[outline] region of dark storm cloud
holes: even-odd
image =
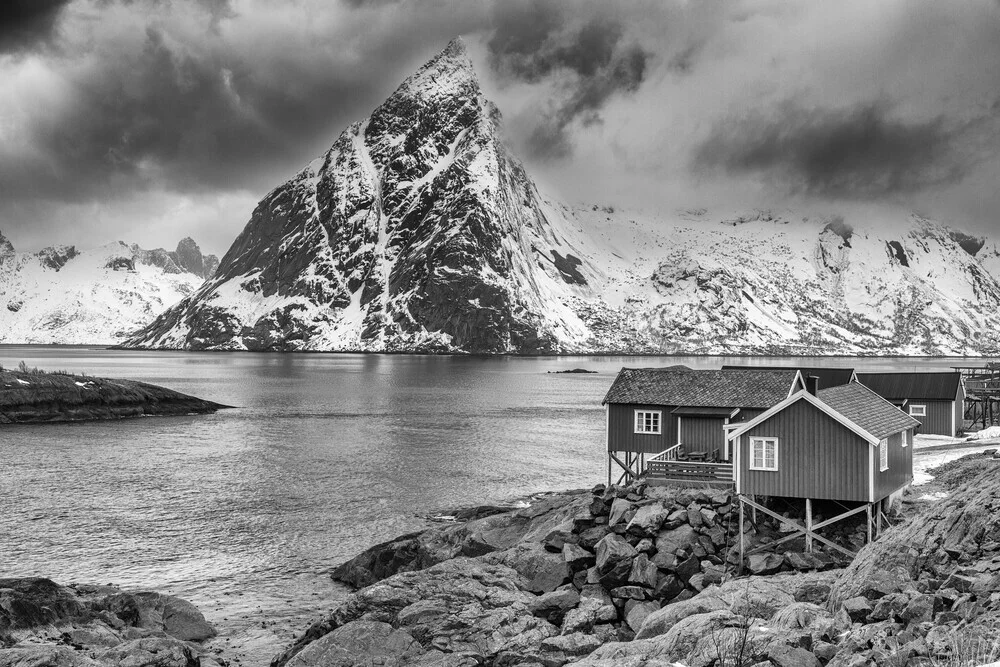
[[[14,53],[35,48],[39,44],[48,42],[53,38],[59,16],[70,0],[4,0],[0,5],[0,55],[7,53]]]
[[[721,168],[732,174],[757,173],[785,184],[791,191],[826,196],[873,197],[914,192],[926,187],[955,183],[963,178],[975,162],[965,143],[978,122],[954,123],[940,117],[924,121],[906,121],[892,117],[890,108],[880,104],[863,104],[847,109],[803,109],[787,103],[778,113],[767,117],[760,115],[738,121],[728,120],[716,125],[712,135],[696,151],[695,164],[700,170]]]
[[[610,98],[619,93],[630,93],[638,89],[645,75],[649,54],[636,44],[627,41],[622,23],[599,12],[581,24],[573,22],[565,8],[550,2],[505,5],[497,17],[495,30],[488,44],[492,66],[502,77],[534,83],[551,79],[563,94],[545,109],[528,146],[535,155],[541,157],[564,157],[572,151],[567,130],[576,121],[589,125],[601,122],[600,111]]]
[[[297,158],[316,130],[325,125],[328,111],[321,102],[364,90],[364,82],[338,79],[323,81],[308,78],[304,72],[290,72],[288,81],[261,80],[251,66],[219,56],[196,56],[168,43],[161,31],[149,26],[142,50],[134,57],[79,83],[83,92],[71,109],[72,119],[60,115],[38,120],[32,128],[32,146],[46,157],[42,179],[22,162],[0,179],[0,193],[23,197],[37,189],[37,196],[70,200],[88,196],[95,190],[163,185],[194,191],[257,181],[274,161]]]
[[[417,36],[407,40],[392,34],[393,44],[362,43],[375,53],[369,60],[362,51],[360,62],[331,53],[324,44],[304,43],[297,51],[278,47],[260,54],[215,46],[211,39],[192,43],[190,26],[179,28],[168,20],[148,21],[143,39],[116,51],[92,56],[94,67],[67,70],[74,94],[69,104],[57,111],[43,110],[25,126],[31,154],[13,155],[0,146],[0,198],[81,201],[94,196],[117,196],[135,189],[164,189],[193,193],[245,187],[262,193],[324,150],[349,123],[364,117],[388,93],[387,82],[398,81],[410,66],[406,56],[422,47]],[[205,19],[201,29],[216,33],[218,21],[236,16],[225,0],[199,0]],[[167,0],[99,0],[94,7],[161,8],[179,7]],[[455,32],[442,24],[442,47]],[[190,12],[182,19],[197,25]]]

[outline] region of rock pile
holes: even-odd
[[[206,653],[199,643],[215,636],[216,632],[195,607],[182,599],[153,592],[125,592],[113,586],[61,586],[43,577],[19,579],[0,579],[0,667],[21,667],[29,665],[60,667],[211,667],[221,664]]]

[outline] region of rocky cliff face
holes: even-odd
[[[456,41],[401,85],[368,119],[347,128],[327,152],[264,198],[222,261],[214,278],[129,338],[128,346],[191,349],[414,351],[459,351],[481,353],[604,352],[854,354],[993,354],[999,352],[1000,255],[995,244],[908,213],[818,217],[785,211],[720,212],[701,209],[654,215],[611,207],[571,208],[544,197],[501,138],[499,111],[483,95],[461,41]]]
[[[565,303],[576,294],[587,294],[588,267],[580,265],[573,248],[547,219],[539,192],[499,137],[499,111],[484,98],[463,45],[458,40],[411,77],[365,121],[347,128],[328,152],[261,201],[244,230],[221,261],[216,278],[131,338],[130,346],[295,350],[310,349],[398,350],[498,352],[557,350],[586,335],[585,326]]]
[[[0,334],[0,343],[71,344],[117,344],[129,332],[149,322],[167,307],[194,291],[213,272],[217,259],[212,255],[204,257],[192,239],[183,240],[176,251],[148,250],[120,242],[82,251],[73,246],[50,246],[36,253],[17,253],[11,243],[0,234]]]

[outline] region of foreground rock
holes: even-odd
[[[227,406],[204,400],[151,384],[129,380],[118,380],[54,373],[0,370],[0,424],[79,421],[88,420],[118,419],[131,417],[200,414],[212,413]]]
[[[126,592],[111,586],[62,586],[42,577],[16,579],[0,579],[0,667],[55,666],[64,667],[210,667],[218,664],[198,643],[215,636],[216,632],[195,607],[182,599],[153,592]]]

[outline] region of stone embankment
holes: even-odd
[[[147,383],[129,380],[109,379],[58,373],[13,371],[0,369],[0,424],[19,423],[37,423],[117,419],[133,417],[197,414],[212,413],[226,406]]]
[[[153,592],[126,592],[112,586],[62,586],[43,578],[0,579],[0,667],[215,667],[226,664],[218,656],[208,655],[200,644],[213,636],[217,633],[195,607],[182,599]]]
[[[756,545],[774,538],[760,524],[740,526],[729,493],[630,486],[549,496],[525,509],[484,517],[405,536],[371,549],[335,570],[334,578],[362,587],[273,661],[273,667],[365,664],[626,667],[682,665],[689,667],[823,667],[973,665],[995,660],[1000,626],[1000,463],[985,458],[962,462],[941,477],[952,496],[942,503],[926,502],[905,522],[863,549],[846,570],[825,554],[767,553],[748,559],[749,576],[734,577],[739,529]],[[857,530],[847,527],[841,537],[850,538]]]

